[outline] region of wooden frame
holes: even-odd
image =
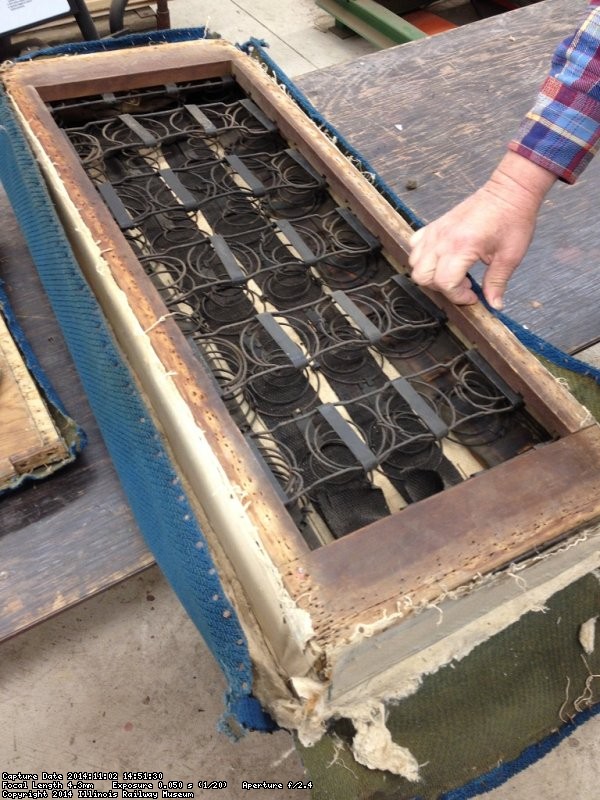
[[[21,476],[50,470],[53,465],[64,463],[69,459],[69,451],[19,350],[11,335],[3,316],[0,311],[0,492],[14,486]]]
[[[350,208],[379,239],[389,260],[406,269],[409,226],[252,59],[222,41],[205,41],[19,64],[3,73],[4,84],[39,160],[84,271],[101,304],[159,422],[226,576],[232,564],[236,578],[227,582],[242,619],[247,599],[277,673],[285,678],[310,675],[326,682],[353,638],[367,631],[377,634],[399,623],[407,606],[421,607],[485,574],[500,570],[531,552],[553,544],[600,517],[600,430],[588,414],[482,306],[456,307],[437,295],[431,297],[443,309],[456,336],[478,347],[502,378],[523,397],[530,413],[548,430],[555,440],[317,550],[310,551],[268,481],[261,477],[255,459],[179,329],[165,314],[165,308],[109,212],[90,183],[74,153],[57,130],[45,103],[52,101],[126,89],[232,74],[243,89],[320,174],[324,175],[337,202]]]

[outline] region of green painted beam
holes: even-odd
[[[425,38],[426,34],[405,20],[397,14],[374,0],[315,0],[316,4],[331,14],[334,18],[347,27],[357,32],[364,38],[379,47],[385,47]],[[399,11],[406,12],[424,4],[409,0],[398,1]]]

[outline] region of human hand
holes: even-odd
[[[441,292],[456,304],[471,304],[478,301],[466,273],[478,260],[487,265],[482,284],[484,294],[489,304],[496,309],[503,308],[503,296],[509,279],[524,256],[532,239],[541,202],[556,179],[555,175],[513,152],[508,152],[485,185],[468,198],[441,217],[415,233],[411,238],[412,251],[409,258],[413,280],[418,284]]]

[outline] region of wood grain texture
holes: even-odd
[[[0,490],[9,486],[16,477],[30,473],[42,466],[62,462],[68,455],[68,449],[53,421],[48,409],[1,314],[0,315]]]
[[[367,159],[418,216],[427,221],[443,213],[483,183],[501,157],[523,114],[527,111],[548,68],[551,55],[557,43],[574,30],[586,7],[584,0],[547,0],[538,4],[301,77],[296,81],[311,101]],[[597,279],[600,208],[597,202],[600,162],[593,163],[576,186],[556,185],[543,205],[535,238],[527,256],[511,282],[507,298],[507,313],[561,348],[573,353],[596,340],[600,334],[600,283]],[[406,190],[406,183],[415,180],[417,189]],[[482,276],[479,267],[472,274]]]
[[[56,322],[40,285],[31,260],[4,192],[0,190],[0,213],[3,223],[0,233],[0,270],[14,311],[28,339],[69,413],[84,429],[88,437],[88,445],[76,462],[42,482],[32,484],[0,499],[0,641],[107,587],[153,563],[153,559],[138,532]]]
[[[170,82],[185,81],[228,74],[232,54],[239,53],[232,46],[217,40],[187,41],[165,49],[164,45],[150,45],[139,48],[131,48],[127,53],[127,69],[122,65],[125,54],[121,51],[103,52],[60,58],[61,74],[58,80],[55,59],[22,62],[17,71],[9,70],[3,74],[3,82],[9,91],[14,79],[25,86],[30,80],[35,82],[36,90],[29,90],[33,103],[38,94],[45,102],[91,95],[105,90],[108,82],[114,92],[151,85],[155,86]],[[147,75],[151,71],[151,81]]]
[[[411,607],[432,601],[484,574],[492,572],[581,526],[600,517],[600,427],[593,426],[498,466],[468,481],[406,508],[401,513],[355,532],[318,551],[312,552],[289,570],[288,581],[294,591],[315,599],[312,608],[315,629],[319,638],[341,641],[357,620],[367,624],[381,618],[385,608],[392,613],[405,598],[409,598]],[[565,479],[571,481],[571,490],[564,492]]]

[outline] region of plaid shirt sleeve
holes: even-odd
[[[600,135],[600,0],[589,0],[586,19],[573,36],[568,38],[559,45],[554,55],[550,71],[541,88],[535,104],[523,120],[516,138],[509,143],[509,148],[555,174],[565,182],[574,183],[596,152]]]

